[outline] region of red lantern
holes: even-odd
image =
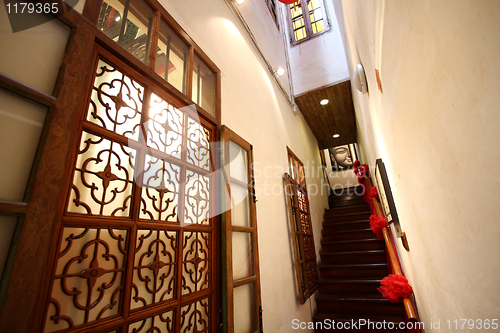
[[[278,0],[281,2],[285,4],[291,4],[295,2],[298,2],[298,0]]]

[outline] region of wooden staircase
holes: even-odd
[[[319,292],[316,299],[318,313],[315,317],[316,332],[331,332],[331,329],[320,328],[319,322],[331,324],[334,320],[336,325],[349,325],[349,329],[339,330],[339,326],[335,326],[335,331],[356,332],[406,332],[399,329],[387,329],[393,325],[397,328],[400,322],[405,322],[405,311],[402,303],[392,303],[383,297],[377,289],[380,285],[380,280],[389,274],[384,241],[379,241],[371,230],[369,222],[370,208],[355,191],[352,189],[342,194],[331,193],[330,198],[330,209],[325,211],[322,238],[322,244],[320,269]],[[359,326],[359,320],[365,321],[367,325]],[[357,330],[350,326],[354,323],[358,323]],[[357,192],[361,194],[361,189],[357,188]],[[373,323],[369,328],[368,322]]]

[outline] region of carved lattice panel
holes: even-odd
[[[119,143],[104,138],[104,137],[83,132],[80,143],[73,181],[72,189],[68,204],[68,212],[80,213],[92,215],[117,216],[128,217],[134,179],[134,167],[136,155],[136,151]]]
[[[306,266],[308,281],[308,287],[311,288],[312,288],[316,283],[317,285],[318,277],[317,265],[315,261],[308,261],[306,262]]]
[[[300,221],[301,229],[303,234],[311,234],[311,230],[312,228],[310,224],[310,218],[308,214],[303,212],[299,211]]]
[[[210,145],[211,135],[210,130],[205,127],[201,124],[193,119],[188,117],[187,134],[187,161],[192,164],[201,168],[208,171],[212,171],[212,168],[210,156]]]
[[[187,305],[181,308],[180,333],[197,332],[210,332],[210,315],[211,317],[210,308],[210,300],[211,299],[207,298]]]
[[[307,203],[307,198],[305,194],[299,188],[297,191],[297,196],[299,208],[302,211],[308,212],[309,210]]]
[[[144,87],[111,65],[101,60],[99,60],[95,78],[87,117],[87,121],[94,123],[118,134],[123,135],[134,140],[138,140],[139,134],[138,128],[141,121],[141,116],[144,93]]]
[[[181,159],[184,119],[184,114],[178,109],[174,107],[154,93],[151,94],[147,138],[147,144],[150,148],[155,149],[168,154],[179,159]]]
[[[157,230],[151,230],[138,230],[136,245],[134,265],[134,272],[132,284],[132,291],[131,308],[136,309],[153,304],[167,301],[175,298],[176,277],[176,253],[177,231]]]
[[[211,249],[210,234],[205,232],[184,231],[183,236],[183,252],[182,256],[183,260],[182,265],[182,280],[181,284],[182,294],[185,295],[207,289],[211,286],[209,285],[210,277],[210,255]]]
[[[147,219],[157,221],[174,222],[178,222],[178,215],[179,193],[181,167],[177,165],[153,156],[146,155],[142,180],[141,204],[140,219]]]
[[[312,236],[303,236],[304,252],[305,259],[308,260],[315,259],[315,249],[313,240]]]
[[[90,100],[86,116],[81,125],[81,131],[66,200],[66,208],[54,237],[59,240],[51,273],[50,289],[45,299],[44,321],[45,332],[74,331],[111,332],[179,332],[182,326],[185,332],[203,332],[210,329],[210,311],[213,283],[214,269],[211,216],[212,166],[209,141],[216,126],[200,123],[189,108],[176,108],[161,96],[159,87],[152,86],[145,77],[140,84],[133,79],[133,71],[126,75],[108,62],[99,60],[90,92]]]
[[[120,314],[120,300],[123,294],[122,288],[124,272],[124,264],[126,259],[128,231],[123,229],[103,228],[86,228],[64,227],[57,257],[56,270],[53,282],[47,321],[46,326],[46,332],[58,331]]]
[[[211,209],[210,204],[211,200],[210,196],[211,186],[211,178],[187,169],[186,174],[185,194],[184,207],[184,224],[209,224],[209,221]]]
[[[174,310],[171,310],[156,316],[150,317],[140,321],[135,322],[129,325],[128,332],[131,333],[172,333],[176,332],[174,329],[174,321],[175,323],[174,314]]]

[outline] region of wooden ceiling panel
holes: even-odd
[[[295,97],[295,101],[304,117],[318,141],[320,149],[323,149],[356,142],[356,126],[353,102],[352,100],[351,85],[349,80],[331,86],[319,88],[302,94]],[[322,99],[328,99],[329,103],[326,105],[319,104]],[[340,134],[339,138],[333,138],[333,134]]]

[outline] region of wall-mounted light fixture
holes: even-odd
[[[363,66],[359,63],[356,67],[353,77],[353,83],[356,88],[362,93],[365,94],[368,90],[365,72]]]
[[[285,69],[281,67],[279,67],[277,68],[272,72],[278,77],[279,77],[285,74]]]

